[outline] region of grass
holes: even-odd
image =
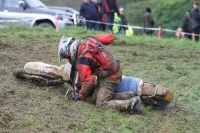
[[[39,61],[60,66],[68,60],[62,60],[61,64],[58,64],[57,54],[58,42],[63,34],[81,39],[97,32],[93,31],[88,31],[81,28],[62,29],[58,33],[54,29],[28,28],[21,26],[11,26],[1,29],[0,38],[0,80],[2,81],[0,85],[0,132],[10,132],[14,133],[23,132],[50,132],[89,133],[97,132],[104,133],[116,133],[121,132],[128,133],[139,132],[143,133],[160,132],[173,133],[182,132],[195,133],[200,132],[200,112],[200,85],[199,81],[200,59],[200,43],[196,43],[185,39],[180,40],[176,40],[172,38],[161,38],[159,41],[156,37],[140,36],[127,37],[123,36],[115,36],[115,42],[107,47],[120,59],[123,70],[123,75],[136,77],[173,89],[174,93],[174,100],[165,108],[159,108],[143,106],[144,115],[131,114],[110,109],[104,108],[98,108],[91,102],[90,97],[83,101],[75,102],[64,98],[64,95],[69,85],[55,86],[50,87],[42,86],[36,86],[35,84],[15,78],[12,73],[12,69],[22,67],[26,63],[32,61]]]

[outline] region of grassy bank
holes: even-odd
[[[53,29],[49,29],[18,27],[9,26],[9,27],[1,29],[0,38],[0,78],[1,82],[0,87],[0,132],[10,132],[14,133],[23,132],[67,132],[71,133],[78,132],[84,132],[88,133],[99,132],[106,133],[127,132],[125,133],[139,132],[143,133],[148,132],[165,132],[169,133],[186,132],[193,133],[200,132],[200,112],[200,91],[199,75],[200,67],[200,58],[200,43],[191,42],[185,39],[179,40],[163,38],[159,40],[155,37],[141,36],[126,37],[122,36],[115,36],[116,41],[111,45],[109,45],[110,50],[120,59],[123,70],[123,75],[137,77],[173,89],[174,93],[174,100],[165,108],[159,108],[143,106],[144,115],[130,114],[110,109],[98,108],[90,102],[90,98],[87,98],[85,101],[75,102],[71,100],[66,100],[64,97],[68,85],[49,87],[37,86],[29,82],[17,79],[13,76],[12,71],[14,68],[18,68],[31,61],[39,61],[60,66],[66,62],[66,60],[62,60],[61,64],[58,64],[57,51],[59,40],[63,34],[81,39],[96,32],[83,29],[67,29],[57,32]]]

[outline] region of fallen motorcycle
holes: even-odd
[[[42,62],[29,62],[25,64],[23,68],[21,68],[14,70],[13,74],[18,78],[31,80],[32,82],[37,84],[40,85],[46,85],[50,86],[55,85],[60,85],[66,83],[70,84],[73,87],[68,89],[65,96],[71,94],[72,96],[73,97],[78,94],[78,91],[81,84],[78,72],[74,70],[70,63],[66,63],[66,64],[59,67],[54,65],[47,64]],[[150,82],[147,82],[142,79],[138,78],[123,76],[122,79],[121,83],[116,87],[115,92],[113,96],[113,99],[126,99],[130,98],[134,96],[140,96],[143,103],[147,105],[153,105],[163,107],[167,106],[173,99],[173,90],[163,87],[159,86],[154,83]],[[124,96],[120,94],[121,98],[116,94],[122,93],[126,94],[126,92],[132,92],[132,96],[123,95],[126,97],[121,97]],[[95,79],[93,83],[94,87],[97,85],[98,79],[94,74],[93,78]]]

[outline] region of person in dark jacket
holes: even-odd
[[[128,24],[127,20],[124,14],[124,8],[120,8],[120,16],[119,16],[121,19],[121,24],[123,25],[127,25],[125,26],[120,26],[119,30],[119,34],[124,34],[125,36],[126,32],[126,30],[129,28],[126,27]]]
[[[153,30],[147,29],[145,28],[153,28],[154,26],[154,22],[153,15],[151,13],[151,8],[147,7],[146,10],[146,11],[143,16],[144,31],[146,34],[152,36],[153,32]]]
[[[199,38],[200,26],[200,13],[198,7],[198,2],[194,2],[192,8],[190,9],[191,23],[192,30],[193,34],[192,36],[192,40],[198,42]]]
[[[192,39],[191,33],[192,35],[192,30],[190,18],[190,13],[188,12],[186,12],[185,17],[182,22],[182,31],[185,32],[185,37],[189,39]]]
[[[101,23],[99,25],[99,30],[104,31],[105,31],[105,21],[106,23],[105,18],[105,14],[102,9],[103,9],[103,7],[102,2],[98,2],[98,0],[93,0],[94,3],[96,3],[98,10],[99,16],[99,20]]]
[[[96,4],[92,1],[88,0],[83,0],[83,3],[81,4],[80,11],[80,15],[84,17],[86,20],[86,25],[87,29],[92,30],[92,29],[97,30],[99,30],[99,24],[96,22],[99,21],[99,17],[98,8]]]
[[[114,14],[116,11],[119,17],[120,14],[117,2],[115,1],[117,0],[103,0],[103,8],[105,12],[106,16],[106,24],[107,22],[106,27],[106,31],[112,31],[114,20]]]

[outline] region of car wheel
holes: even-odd
[[[53,27],[51,23],[47,22],[43,22],[37,25],[38,26],[44,28]]]

